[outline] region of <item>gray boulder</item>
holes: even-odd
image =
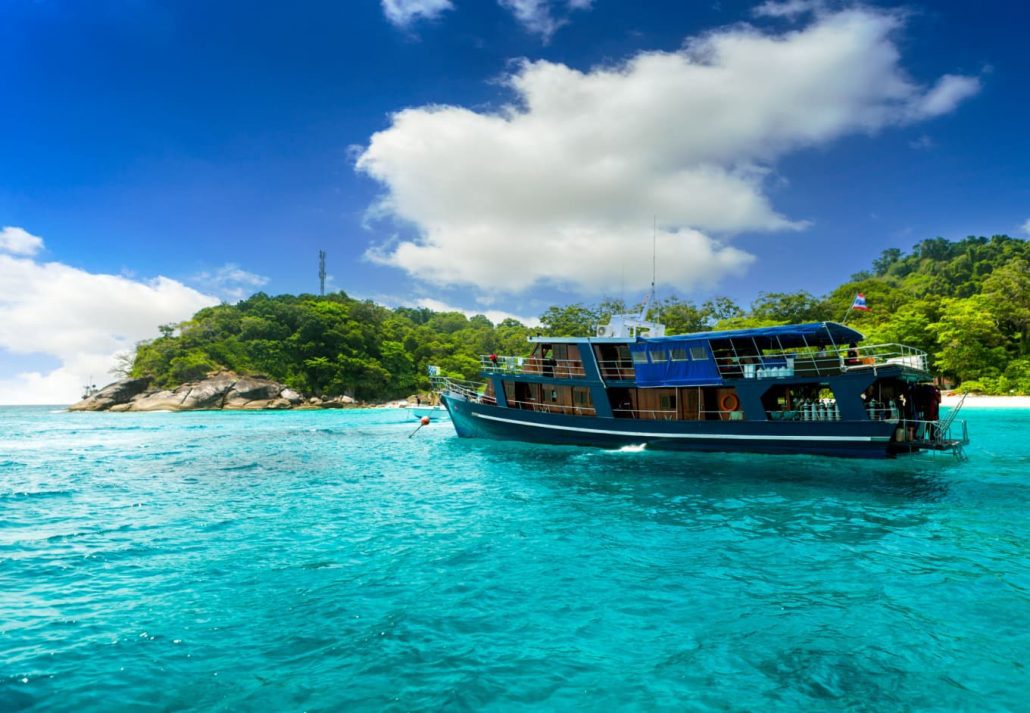
[[[200,382],[186,385],[177,389],[176,393],[185,388],[190,388],[181,402],[180,409],[194,409],[198,410],[222,408],[227,395],[236,380],[232,375],[222,373]]]
[[[304,399],[300,394],[288,388],[284,388],[279,395],[279,398],[284,399],[292,405],[297,405],[303,403]]]
[[[120,380],[106,386],[95,394],[69,407],[73,411],[93,411],[108,410],[115,406],[129,403],[132,399],[145,391],[151,382],[150,376],[140,378],[132,378]]]
[[[283,389],[282,385],[268,380],[249,377],[240,377],[232,386],[227,395],[227,400],[239,399],[245,401],[271,400],[277,398]]]
[[[130,405],[132,411],[158,411],[179,410],[182,406],[182,400],[185,394],[181,393],[177,394],[168,390],[164,390],[140,395],[133,400]]]
[[[231,372],[222,372],[200,381],[184,383],[173,390],[149,390],[150,378],[128,379],[110,384],[93,396],[72,406],[71,410],[147,411],[233,409],[259,410],[264,409],[288,409],[305,405],[305,396],[263,377],[251,376],[240,377]],[[334,403],[331,407],[340,407],[342,403]]]

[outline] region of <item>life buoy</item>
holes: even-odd
[[[723,395],[719,403],[721,410],[725,412],[732,412],[738,410],[740,403],[738,398],[735,393],[730,392]]]

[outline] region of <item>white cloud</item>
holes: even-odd
[[[453,9],[452,0],[382,0],[381,4],[384,14],[390,22],[400,27],[406,27],[418,19],[433,19],[448,10]]]
[[[979,80],[973,77],[950,75],[943,75],[931,91],[925,94],[917,101],[912,104],[911,111],[913,120],[932,118],[951,112],[964,100],[978,93],[981,87]]]
[[[566,11],[590,9],[593,0],[569,0],[565,2],[556,2],[552,0],[498,0],[500,5],[510,11],[519,23],[532,33],[539,34],[546,41],[563,25],[568,22],[567,17],[555,17],[555,6],[564,6]]]
[[[768,17],[794,19],[809,13],[819,12],[824,9],[824,2],[820,0],[784,0],[780,3],[773,0],[768,0],[753,8],[752,14],[757,17]]]
[[[46,354],[60,361],[60,366],[48,372],[32,372],[0,377],[0,403],[71,403],[79,398],[82,386],[91,375],[99,384],[107,380],[117,353],[131,351],[139,340],[155,337],[158,324],[185,320],[200,308],[218,303],[217,299],[165,277],[140,281],[121,276],[91,273],[57,262],[41,262],[28,258],[0,254],[0,349],[17,354]]]
[[[39,237],[33,235],[19,227],[8,226],[0,230],[0,253],[29,256],[34,255],[43,249],[43,240]]]
[[[412,108],[395,113],[390,127],[374,135],[355,165],[387,189],[369,216],[388,216],[413,227],[418,236],[379,245],[367,253],[372,260],[399,267],[422,281],[447,285],[473,285],[484,291],[520,291],[541,283],[552,283],[597,295],[619,281],[636,290],[650,282],[651,216],[658,216],[659,281],[683,289],[711,286],[728,275],[741,275],[754,258],[725,242],[737,232],[803,229],[807,223],[777,213],[766,193],[765,180],[781,156],[805,147],[824,145],[842,136],[916,122],[950,110],[979,86],[975,79],[947,75],[929,90],[914,83],[899,65],[900,52],[893,38],[902,25],[901,15],[867,9],[818,14],[806,27],[770,35],[745,24],[690,39],[681,52],[642,52],[622,64],[581,71],[549,61],[523,62],[506,78],[516,102],[492,114],[449,105]]]
[[[228,301],[238,301],[247,297],[256,290],[269,282],[269,278],[249,272],[232,263],[228,263],[213,271],[204,271],[194,276],[190,280],[210,290]]]
[[[1026,221],[1021,227],[1022,232],[1028,235],[1030,235],[1030,219],[1027,219]]]
[[[496,325],[508,318],[514,319],[529,327],[536,327],[540,325],[539,319],[534,317],[525,317],[499,310],[471,310],[455,307],[439,300],[431,298],[420,298],[415,302],[415,306],[430,309],[436,312],[459,312],[470,318],[476,315],[483,315]]]

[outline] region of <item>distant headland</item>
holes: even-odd
[[[307,397],[280,383],[262,376],[241,376],[231,371],[223,371],[200,380],[186,382],[171,390],[154,387],[152,377],[128,378],[111,383],[69,407],[70,411],[153,412],[157,411],[327,409],[368,406],[347,395],[328,397]]]

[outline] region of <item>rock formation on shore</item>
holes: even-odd
[[[96,393],[69,407],[73,411],[161,411],[229,409],[240,410],[341,407],[347,402],[340,400],[324,401],[317,399],[312,404],[300,394],[272,380],[253,376],[240,376],[231,372],[221,372],[199,381],[185,383],[173,390],[152,389],[150,377],[124,379],[108,385]]]

